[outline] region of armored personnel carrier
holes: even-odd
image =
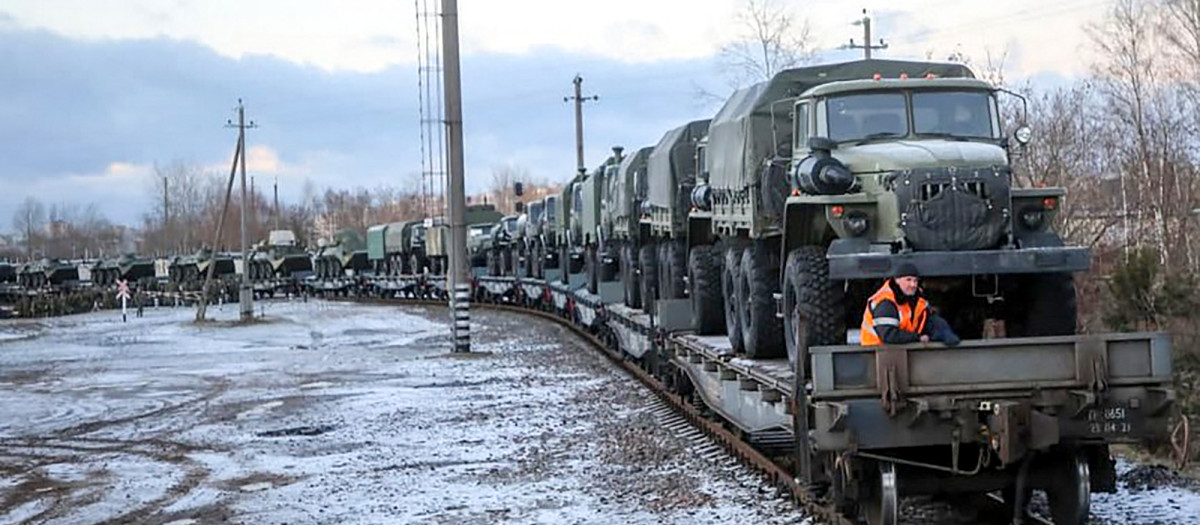
[[[124,280],[130,283],[144,283],[155,279],[155,269],[153,260],[133,254],[125,254],[121,256],[98,260],[90,269],[92,285],[101,286],[112,286],[119,280]]]
[[[313,259],[313,272],[320,279],[344,277],[347,269],[357,275],[369,268],[366,242],[359,230],[347,228],[339,231],[331,238],[322,243]]]
[[[168,268],[168,281],[178,286],[191,287],[196,286],[204,280],[210,266],[214,261],[211,250],[205,248],[191,255],[177,257],[172,260]],[[233,257],[224,253],[218,253],[215,258],[214,279],[227,279],[236,277],[236,267]]]
[[[76,265],[68,262],[50,258],[45,258],[23,265],[18,274],[18,284],[28,288],[39,288],[47,286],[58,286],[79,280],[79,273]]]
[[[251,255],[247,266],[250,280],[255,281],[277,278],[294,279],[307,277],[313,269],[311,256],[301,247],[297,243],[295,234],[288,230],[274,230],[269,233],[267,241],[257,245]]]

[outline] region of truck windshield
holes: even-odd
[[[867,139],[906,136],[908,132],[906,99],[904,93],[868,93],[838,96],[829,98],[826,103],[827,107],[829,138],[838,142]]]
[[[516,229],[517,217],[510,217],[502,220],[503,228],[509,233],[514,233]]]
[[[486,224],[474,225],[469,228],[468,238],[472,238],[488,234],[490,230],[494,225],[490,223]]]
[[[993,117],[993,106],[990,93],[982,91],[931,91],[927,92],[913,92],[912,99],[914,132],[918,134],[984,138],[998,138],[998,130]]]

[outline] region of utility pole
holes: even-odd
[[[169,180],[165,175],[163,178],[163,206],[164,214],[162,232],[162,245],[161,249],[164,251],[163,255],[168,255],[165,253],[169,245],[171,237],[169,229],[170,222],[168,188],[169,184]]]
[[[854,21],[851,25],[862,25],[864,32],[864,44],[858,45],[851,38],[849,44],[842,47],[844,49],[863,49],[864,53],[864,59],[869,60],[872,58],[872,50],[883,50],[888,48],[888,44],[881,38],[878,45],[871,44],[871,20],[867,13],[865,7],[862,11],[863,15],[861,19]]]
[[[245,152],[245,129],[258,127],[254,122],[246,123],[244,115],[244,106],[240,98],[237,106],[238,120],[236,126],[232,121],[227,121],[226,127],[237,127],[239,131],[238,145],[239,149],[236,160],[240,160],[241,195],[240,226],[240,244],[243,266],[239,292],[239,305],[240,317],[242,321],[248,321],[253,319],[252,289],[249,279],[249,255],[247,243],[247,190]],[[212,257],[215,265],[217,247],[214,245]]]
[[[276,176],[274,180],[274,185],[273,189],[274,197],[273,228],[275,230],[279,230],[279,210],[278,187],[278,177]]]
[[[451,292],[451,309],[453,313],[454,352],[470,352],[469,320],[470,283],[468,277],[468,258],[466,249],[465,201],[462,106],[461,101],[461,81],[457,9],[457,0],[442,0],[442,17],[445,123],[448,136],[448,193],[451,241],[449,247],[450,271],[448,275],[448,288]]]
[[[564,102],[574,101],[577,163],[577,170],[585,170],[583,147],[583,119],[582,107],[583,103],[590,100],[595,102],[600,98],[596,95],[584,97],[582,94],[582,86],[583,80],[581,76],[577,74],[573,79],[574,89],[574,95],[563,98]]]

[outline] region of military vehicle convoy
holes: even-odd
[[[106,286],[114,284],[119,280],[125,280],[131,285],[135,283],[147,284],[155,278],[155,269],[153,260],[133,254],[125,254],[118,257],[107,258],[97,261],[91,268],[91,283],[98,286]]]
[[[313,272],[318,279],[337,278],[345,276],[347,270],[352,271],[355,275],[359,275],[370,267],[368,262],[366,242],[361,232],[352,228],[348,228],[338,231],[332,238],[321,243],[317,252],[313,258]]]
[[[600,167],[569,182],[561,195],[562,259],[582,254],[589,292],[620,274],[627,305],[651,312],[657,299],[690,299],[692,327],[698,334],[726,333],[730,351],[758,359],[789,358],[804,412],[796,414],[797,430],[816,437],[805,476],[835,486],[835,497],[857,504],[869,523],[894,523],[897,471],[916,493],[946,474],[962,480],[964,490],[1027,490],[1027,468],[1046,474],[1054,522],[1078,524],[1086,517],[1087,481],[1109,488],[1114,478],[1105,438],[1075,432],[1054,410],[1086,414],[1097,405],[1028,401],[1029,378],[1044,372],[1060,350],[1071,348],[1075,359],[1103,359],[1085,351],[1074,337],[1076,310],[1072,272],[1088,269],[1088,250],[1066,245],[1050,226],[1066,192],[1059,188],[1021,188],[1014,186],[1009,156],[1030,138],[1026,127],[1018,130],[1013,141],[1002,132],[997,90],[960,64],[873,60],[788,69],[768,81],[737,91],[711,120],[697,120],[667,133],[653,150],[623,157],[619,148]],[[868,298],[901,264],[916,266],[933,305],[974,350],[958,353],[996,361],[973,382],[991,397],[983,404],[937,396],[933,378],[964,371],[961,357],[919,366],[913,359],[937,359],[909,351],[905,364],[882,358],[890,353],[858,347],[858,328]],[[991,435],[979,445],[1000,451],[999,464],[985,473],[959,467],[958,449],[971,440],[936,423],[927,430],[905,427],[894,412],[880,411],[879,382],[902,376],[932,397],[905,401],[908,410],[942,410],[949,417],[988,418]],[[1107,399],[1109,404],[1155,395],[1141,386]],[[861,397],[847,381],[862,374],[873,385]],[[1007,376],[1021,400],[1016,402],[1002,392]],[[952,450],[949,467],[928,455]],[[871,436],[847,434],[845,428],[874,429]],[[866,365],[855,352],[881,357]],[[968,396],[957,383],[943,392]],[[1024,337],[1067,336],[1037,343]],[[930,376],[906,376],[911,365]],[[1017,367],[1017,356],[1040,355]],[[645,191],[636,174],[645,163]],[[853,461],[838,458],[855,449]]]
[[[267,240],[256,245],[250,255],[250,259],[245,266],[249,279],[254,281],[276,279],[303,279],[313,272],[313,262],[309,254],[298,244],[294,233],[289,230],[274,230],[269,232]]]

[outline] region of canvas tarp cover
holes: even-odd
[[[612,198],[610,204],[614,218],[627,218],[638,215],[633,209],[635,200],[645,196],[646,170],[647,160],[654,147],[645,147],[638,150],[634,155],[626,156],[620,165],[619,173],[614,182],[614,191],[610,194]],[[634,188],[635,181],[641,184],[640,188]],[[639,177],[635,177],[635,173],[643,174]]]
[[[694,185],[695,171],[695,156],[696,146],[708,131],[710,119],[695,121],[671,130],[663,137],[650,155],[648,166],[648,200],[652,205],[665,208],[686,201],[688,197],[684,195],[684,201],[678,201],[679,189],[681,185]]]
[[[783,143],[789,141],[791,135],[790,104],[780,104],[775,107],[775,133],[773,138],[771,112],[773,103],[791,97],[795,97],[816,86],[837,81],[869,79],[877,72],[886,78],[896,78],[903,73],[913,77],[921,77],[932,74],[938,77],[974,77],[969,68],[961,64],[887,60],[862,60],[851,62],[790,69],[779,73],[769,81],[757,84],[735,92],[712,120],[709,131],[707,158],[711,185],[716,188],[740,189],[752,185],[756,179],[764,160],[774,155],[777,149],[776,141]]]
[[[385,246],[387,254],[406,252],[408,251],[408,247],[405,242],[409,236],[412,222],[397,222],[388,224],[385,237]]]

